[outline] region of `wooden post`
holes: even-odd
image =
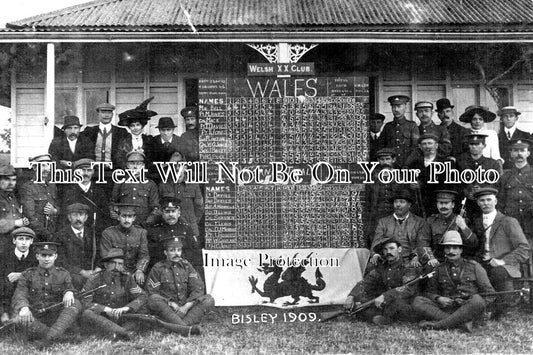
[[[47,46],[46,78],[45,97],[45,106],[44,135],[44,144],[46,145],[43,150],[47,151],[49,143],[50,143],[53,137],[55,121],[55,45],[52,43],[48,43]]]

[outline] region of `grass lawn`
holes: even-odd
[[[260,354],[326,353],[391,354],[407,353],[434,354],[495,353],[533,353],[533,314],[523,309],[516,310],[499,321],[488,321],[484,327],[476,328],[471,335],[458,330],[442,331],[423,331],[418,329],[416,325],[404,323],[383,327],[340,319],[324,323],[313,321],[313,313],[331,309],[318,307],[295,310],[293,314],[300,314],[300,320],[290,322],[294,317],[287,311],[282,311],[268,307],[224,307],[209,315],[210,319],[202,324],[203,335],[187,338],[155,332],[140,333],[138,340],[128,342],[107,340],[95,335],[72,335],[69,340],[55,344],[45,351],[51,354],[182,354],[225,353]],[[0,354],[17,354],[22,355],[40,353],[31,343],[25,343],[18,335],[3,335],[0,350]],[[250,316],[244,319],[247,323],[231,324],[238,320],[238,315]],[[271,317],[276,317],[273,323]]]

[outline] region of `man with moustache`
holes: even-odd
[[[1,253],[0,266],[0,320],[3,324],[11,318],[11,300],[23,271],[38,264],[34,258],[30,249],[36,234],[30,228],[24,227],[20,227],[11,232],[13,246],[4,248]]]
[[[441,244],[444,234],[449,231],[457,231],[461,238],[464,248],[468,250],[471,255],[477,246],[478,240],[471,230],[468,226],[465,219],[460,215],[454,214],[455,203],[458,193],[452,190],[436,190],[435,195],[436,204],[439,213],[431,215],[427,220],[431,235],[431,248],[435,257],[439,262],[443,262],[445,259]]]
[[[450,136],[451,144],[452,147],[451,156],[457,159],[463,152],[463,137],[469,133],[469,130],[453,120],[453,111],[454,105],[451,105],[450,101],[446,98],[440,98],[436,103],[437,109],[436,109],[438,117],[441,121],[441,126],[446,128]]]
[[[203,283],[199,275],[189,262],[181,257],[183,245],[180,238],[176,237],[171,237],[164,241],[164,253],[167,260],[156,263],[150,272],[146,285],[146,289],[149,295],[148,304],[149,310],[165,321],[176,324],[183,325],[194,325],[199,323],[204,315],[213,309],[214,305],[214,300],[212,296],[205,293]]]
[[[410,303],[412,298],[418,291],[418,285],[402,286],[406,283],[414,279],[420,275],[420,268],[409,268],[402,260],[402,247],[400,242],[392,236],[386,236],[373,249],[375,253],[383,255],[381,259],[374,269],[367,274],[352,290],[346,299],[344,306],[347,310],[351,310],[363,303],[374,299],[374,305],[356,313],[356,317],[380,325],[388,324],[395,320],[417,321],[418,317]]]
[[[369,161],[376,161],[377,158],[376,153],[385,147],[386,143],[383,138],[381,134],[384,120],[385,120],[385,116],[379,113],[375,113],[370,115],[369,116],[369,131],[370,129],[369,138]]]
[[[89,278],[100,271],[102,269],[98,266],[99,258],[99,251],[96,236],[91,229],[86,227],[86,222],[88,218],[89,206],[79,203],[68,205],[66,209],[69,225],[58,232],[53,240],[59,244],[60,257],[57,265],[62,266],[69,271],[75,288],[79,291]]]
[[[50,144],[48,152],[51,156],[51,159],[56,162],[56,167],[62,169],[70,169],[74,161],[84,158],[94,159],[94,153],[90,140],[86,137],[80,135],[80,131],[81,125],[78,117],[74,116],[65,116],[64,120],[64,124],[62,128],[64,132],[64,136],[58,138],[54,138]]]
[[[513,164],[512,168],[504,172],[499,181],[498,208],[506,215],[517,219],[531,247],[533,244],[533,170],[528,160],[531,156],[531,151],[533,147],[533,141],[524,139],[513,139],[510,143],[510,155],[509,157]]]
[[[512,160],[510,158],[510,150],[511,142],[515,140],[527,140],[531,139],[531,135],[528,133],[517,128],[517,124],[519,117],[522,114],[513,106],[507,106],[500,109],[496,114],[501,117],[503,124],[498,134],[499,149],[501,157],[504,160],[503,169],[511,169],[514,165]],[[528,161],[529,165],[533,163],[533,157],[529,156]]]
[[[497,291],[513,291],[513,278],[521,277],[520,264],[528,260],[530,247],[519,223],[515,218],[507,216],[495,209],[498,202],[496,197],[498,190],[491,188],[481,188],[474,195],[483,214],[474,220],[472,231],[479,237],[479,246],[475,255],[476,259],[486,270],[491,283]],[[500,305],[496,310],[496,316],[504,314],[509,306],[513,304],[513,295],[504,295],[500,297]]]
[[[480,167],[486,171],[490,169],[496,170],[501,177],[502,172],[501,165],[497,160],[483,156],[483,152],[486,146],[486,141],[487,135],[481,134],[469,134],[464,136],[464,142],[468,144],[468,152],[462,154],[458,160],[457,167],[460,172],[462,172],[467,169],[475,171]],[[472,220],[481,214],[481,210],[479,208],[473,195],[475,191],[482,187],[495,187],[494,185],[486,183],[482,184],[477,182],[475,183],[463,183],[462,186],[464,196],[466,196],[465,210],[467,214],[468,218]]]
[[[194,106],[188,106],[181,110],[181,114],[185,122],[186,130],[180,137],[181,139],[178,146],[178,150],[184,154],[187,161],[199,161],[199,134],[200,134],[198,118],[198,108]]]
[[[147,231],[139,226],[133,224],[136,216],[136,210],[138,205],[128,203],[114,204],[118,211],[119,224],[108,228],[103,231],[100,244],[100,255],[107,255],[111,249],[116,248],[122,249],[125,252],[124,261],[125,270],[133,274],[136,282],[140,285],[144,285],[145,279],[145,275],[150,258],[148,250]]]
[[[36,241],[46,240],[50,240],[53,234],[56,230],[56,225],[57,217],[60,211],[57,188],[56,184],[50,182],[50,176],[51,172],[50,163],[52,162],[50,154],[43,154],[28,159],[36,176],[38,172],[39,172],[38,163],[40,166],[40,175],[33,178],[22,185],[19,190],[19,194],[24,214],[29,220],[29,226],[36,234]]]
[[[0,168],[0,249],[5,251],[10,239],[10,233],[17,228],[29,225],[29,220],[23,215],[21,205],[15,195],[14,192],[16,186],[17,178],[15,170],[12,165],[2,165]]]
[[[426,101],[416,102],[415,107],[416,115],[420,121],[420,125],[418,127],[420,136],[427,134],[431,134],[437,137],[438,148],[437,149],[437,156],[441,159],[448,158],[451,154],[452,150],[450,136],[446,128],[437,125],[432,121],[433,111],[433,103]],[[415,159],[421,155],[421,151],[415,149],[407,159],[405,165],[409,165]]]
[[[421,260],[425,260],[432,266],[439,264],[433,256],[430,246],[430,239],[429,228],[424,219],[410,212],[413,199],[408,190],[404,189],[396,192],[392,199],[394,210],[394,214],[379,219],[371,246],[371,250],[376,250],[376,246],[381,244],[384,239],[388,237],[392,237],[399,242],[401,247],[400,252],[400,257],[403,263],[407,264],[409,267],[416,268],[421,266]],[[381,258],[376,251],[369,261],[375,266]]]
[[[495,292],[483,267],[475,261],[462,258],[463,246],[463,241],[458,231],[447,231],[440,244],[444,249],[446,261],[435,268],[436,275],[429,280],[427,289],[422,296],[417,296],[413,302],[413,308],[426,319],[418,324],[422,329],[445,329],[463,327],[466,331],[471,332],[473,328],[473,320],[482,320],[485,307],[492,302],[493,297],[482,297],[478,293]]]
[[[42,339],[37,343],[38,347],[46,347],[54,340],[62,336],[67,329],[75,322],[76,318],[82,307],[79,301],[74,298],[74,289],[69,272],[65,269],[54,265],[57,258],[57,243],[50,242],[34,243],[36,250],[36,256],[39,265],[28,269],[23,272],[19,280],[12,300],[13,310],[17,315],[14,323],[28,331],[31,335]],[[35,311],[61,302],[63,303],[63,307],[41,314],[34,313]]]
[[[419,136],[419,130],[416,124],[405,117],[405,113],[407,108],[407,104],[410,100],[409,97],[402,95],[389,96],[388,100],[391,105],[393,116],[393,121],[385,124],[382,133],[383,139],[386,143],[386,148],[391,148],[397,153],[396,162],[398,166],[403,167],[406,159],[408,158],[412,151],[416,149],[417,143]]]

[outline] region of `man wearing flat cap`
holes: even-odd
[[[144,182],[131,182],[117,183],[113,188],[111,199],[112,204],[125,203],[134,204],[138,206],[136,212],[136,219],[135,223],[144,226],[150,226],[156,223],[160,215],[158,187],[153,180],[146,178]],[[136,178],[140,179],[141,174],[146,173],[145,164],[145,156],[143,152],[133,151],[127,154],[127,165],[129,170],[132,171]],[[111,205],[111,216],[116,219],[116,216],[113,205]]]
[[[146,289],[149,295],[148,303],[148,307],[150,311],[164,320],[171,323],[188,326],[198,324],[206,313],[212,310],[214,306],[214,300],[211,295],[205,294],[204,285],[200,276],[189,262],[181,257],[183,245],[179,237],[171,237],[164,241],[162,247],[167,260],[158,262],[151,270],[146,285]]]
[[[181,140],[178,150],[185,154],[186,160],[191,161],[199,161],[199,135],[200,133],[198,117],[198,108],[195,106],[187,106],[180,112],[185,122],[186,131],[180,136]]]
[[[10,165],[0,165],[0,247],[3,251],[11,239],[10,234],[16,228],[29,225],[29,220],[23,215],[22,207],[14,193],[17,181],[17,177],[14,167]]]
[[[434,277],[430,278],[426,290],[421,296],[417,296],[413,302],[413,307],[419,314],[423,315],[426,320],[419,323],[420,327],[424,329],[446,329],[460,327],[469,332],[473,330],[473,320],[483,320],[483,314],[486,306],[493,301],[493,297],[481,297],[479,293],[495,292],[488,278],[487,274],[481,265],[475,261],[463,258],[463,241],[458,231],[448,231],[444,234],[440,244],[446,258],[445,262],[436,267],[436,273]]]
[[[400,255],[402,262],[411,267],[415,268],[421,266],[422,256],[426,262],[434,258],[430,246],[430,239],[429,228],[425,220],[410,211],[413,202],[413,196],[407,188],[396,191],[390,200],[394,209],[394,213],[383,218],[379,219],[371,246],[371,250],[375,250],[376,245],[380,244],[384,238],[392,236],[399,242],[401,246]],[[375,266],[380,258],[380,254],[375,252],[370,261]]]
[[[398,166],[403,167],[406,159],[410,155],[412,151],[416,149],[419,135],[419,130],[415,122],[409,120],[404,116],[407,108],[407,104],[410,100],[409,97],[402,95],[389,96],[388,100],[391,105],[393,116],[393,121],[386,123],[381,134],[386,143],[386,147],[394,149],[397,155],[396,162]]]
[[[432,134],[436,136],[438,145],[437,156],[442,159],[450,157],[452,149],[450,136],[446,128],[435,124],[432,119],[433,113],[433,103],[426,101],[420,101],[415,104],[416,115],[420,121],[420,125],[418,127],[420,136],[427,134]],[[409,165],[416,157],[422,155],[420,150],[416,148],[407,159],[405,165]]]
[[[444,262],[445,256],[441,244],[444,234],[449,231],[457,231],[461,238],[465,249],[465,254],[472,255],[475,251],[478,244],[478,239],[468,226],[466,220],[462,215],[454,213],[455,203],[458,196],[457,191],[451,190],[435,190],[435,197],[438,213],[428,217],[427,221],[431,235],[431,248],[436,259],[440,262]]]
[[[491,283],[497,291],[513,291],[513,278],[521,277],[520,264],[528,260],[530,247],[519,223],[515,218],[507,216],[496,209],[498,189],[490,188],[481,188],[474,195],[482,211],[482,215],[474,220],[472,229],[479,239],[479,246],[475,256],[476,260],[486,269]],[[495,310],[499,313],[504,313],[508,305],[513,305],[513,295],[502,295],[499,300],[500,306]]]
[[[147,235],[147,231],[134,223],[136,216],[137,205],[129,203],[114,204],[118,211],[118,217],[119,221],[118,225],[112,226],[103,231],[100,243],[100,255],[107,255],[111,249],[116,248],[122,249],[125,253],[124,262],[124,268],[127,272],[132,273],[136,281],[140,285],[144,285],[145,275],[149,261],[149,257]]]
[[[369,151],[369,161],[377,161],[376,153],[381,149],[385,148],[386,144],[381,133],[382,133],[383,124],[385,119],[385,116],[379,113],[375,113],[368,116],[369,122]]]
[[[64,124],[62,128],[64,135],[58,138],[54,138],[50,144],[48,152],[51,156],[52,160],[56,162],[56,167],[62,169],[70,169],[74,161],[84,158],[94,159],[94,152],[90,140],[86,137],[80,135],[81,124],[78,117],[74,116],[64,116]]]
[[[457,160],[463,152],[463,137],[469,133],[469,130],[453,120],[453,111],[454,105],[451,105],[451,102],[446,98],[442,98],[436,101],[436,111],[438,116],[441,121],[440,126],[445,127],[449,133],[452,147],[451,155]]]
[[[25,227],[21,227],[11,231],[12,245],[2,248],[0,264],[0,308],[1,320],[2,324],[11,318],[11,300],[23,271],[29,268],[37,265],[37,260],[33,257],[33,253],[31,247],[36,234],[29,228]]]
[[[459,158],[457,164],[457,169],[462,172],[468,169],[475,171],[480,167],[486,171],[490,169],[494,170],[501,176],[502,172],[501,165],[497,160],[483,156],[483,152],[486,146],[486,138],[489,136],[482,134],[469,134],[464,137],[464,143],[468,144],[468,152],[463,153]],[[472,220],[481,214],[481,211],[473,195],[475,191],[482,187],[497,187],[493,184],[475,182],[473,183],[467,183],[463,182],[461,187],[464,195],[467,199],[465,203],[465,210],[468,218]]]
[[[43,154],[28,159],[35,175],[32,179],[24,183],[19,190],[20,201],[23,206],[24,215],[29,219],[30,223],[28,226],[36,233],[36,240],[41,241],[50,240],[57,227],[57,217],[60,212],[60,202],[58,198],[58,192],[56,183],[50,183],[51,165],[52,160],[50,154]]]
[[[512,160],[510,158],[510,144],[512,140],[523,139],[531,139],[531,134],[517,128],[517,123],[521,114],[514,106],[507,106],[501,108],[497,113],[503,123],[498,134],[499,148],[501,158],[504,159],[503,169],[511,169],[514,165]],[[529,164],[533,164],[533,157],[528,157]]]
[[[401,258],[402,250],[401,242],[389,235],[383,238],[380,243],[376,244],[373,249],[375,253],[381,255],[381,259],[374,269],[369,272],[363,279],[354,286],[347,298],[344,305],[346,309],[350,310],[365,302],[375,299],[373,306],[356,313],[356,317],[380,325],[388,324],[394,320],[417,321],[418,317],[411,304],[411,299],[418,291],[418,285],[404,286],[403,285],[419,276],[421,272],[420,268],[411,268],[406,266]]]
[[[512,168],[504,172],[499,181],[498,208],[506,215],[517,219],[531,247],[533,244],[533,169],[527,159],[531,157],[531,152],[533,148],[533,141],[524,139],[514,139],[509,143],[510,154],[509,158],[513,163]]]
[[[42,338],[40,345],[45,346],[62,336],[67,329],[74,323],[82,307],[80,302],[74,298],[74,289],[69,272],[65,269],[54,265],[57,258],[57,243],[50,242],[34,243],[38,266],[30,268],[24,271],[20,278],[12,300],[13,310],[17,315],[15,319],[16,324],[30,332],[35,338]],[[40,314],[36,311],[45,308],[60,302],[64,303],[63,307]]]
[[[99,243],[93,229],[86,225],[89,209],[87,205],[79,203],[74,203],[66,206],[66,212],[69,223],[70,224],[55,234],[54,241],[59,244],[60,256],[57,265],[62,266],[70,272],[74,287],[79,291],[88,279],[93,275],[102,269],[98,266],[99,258]]]

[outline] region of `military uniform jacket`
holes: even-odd
[[[139,223],[144,223],[150,215],[157,215],[160,206],[159,203],[159,199],[158,188],[154,181],[148,179],[148,183],[129,183],[115,184],[113,187],[111,199],[113,203],[130,203],[139,205],[136,210],[136,221]]]
[[[177,198],[181,201],[180,205],[181,209],[181,218],[190,225],[193,231],[194,235],[198,236],[199,234],[198,224],[204,213],[204,203],[199,184],[181,182],[183,183],[175,183],[171,182],[163,183],[163,182],[159,184],[159,195],[162,200],[165,197]]]
[[[81,291],[82,292],[94,289],[102,285],[107,285],[107,286],[84,298],[82,301],[84,309],[89,309],[97,313],[103,313],[105,307],[116,308],[129,307],[134,313],[147,303],[147,295],[135,281],[133,277],[128,272],[123,272],[115,275],[113,272],[103,271],[96,274],[87,281]]]
[[[13,310],[17,313],[24,307],[29,307],[34,309],[34,310],[49,306],[62,301],[64,294],[68,291],[77,292],[73,286],[70,274],[66,269],[57,266],[53,266],[49,269],[45,269],[39,266],[30,268],[23,272],[13,296],[12,303]]]
[[[505,215],[498,211],[490,230],[489,246],[490,256],[497,259],[503,259],[505,263],[504,267],[511,277],[520,277],[521,275],[519,264],[524,262],[528,259],[530,247],[521,227],[516,219]],[[476,256],[477,260],[481,262],[483,258],[486,235],[481,217],[474,219],[473,232],[479,237],[479,247]]]
[[[166,257],[164,253],[164,244],[163,240],[170,237],[179,237],[183,245],[183,252],[182,257],[191,263],[194,263],[193,259],[194,255],[193,250],[199,248],[198,242],[195,240],[193,231],[189,224],[182,221],[180,216],[177,223],[173,225],[170,225],[166,223],[162,223],[148,229],[148,245],[150,257],[150,266],[160,261],[166,260]]]
[[[21,210],[21,206],[19,202],[13,193],[4,191],[0,191],[0,236],[5,234],[7,238],[11,240],[11,238],[8,234],[15,229],[15,221],[23,217]]]
[[[523,130],[516,129],[510,139],[506,136],[505,130],[502,126],[498,134],[499,149],[501,157],[505,161],[503,165],[503,169],[510,169],[513,167],[513,163],[510,159],[510,152],[509,150],[510,140],[518,139],[531,139],[531,135]],[[533,157],[530,155],[528,159],[529,164],[533,164]]]
[[[457,167],[460,172],[464,171],[466,169],[470,169],[474,171],[480,167],[486,171],[490,169],[496,170],[501,176],[502,172],[501,166],[497,160],[483,156],[476,160],[474,160],[470,153],[465,153],[460,156],[457,163]],[[492,186],[492,184],[484,183],[486,184],[481,184],[477,183],[476,185],[485,187]],[[472,184],[464,184],[464,187],[467,189],[471,188]]]
[[[14,245],[2,251],[0,263],[0,300],[3,311],[9,313],[11,308],[11,299],[18,283],[18,281],[14,283],[9,282],[8,275],[13,272],[22,272],[29,268],[37,265],[37,261],[34,255],[33,249],[30,247],[26,258],[19,260],[14,251]]]
[[[60,212],[60,209],[56,185],[52,183],[34,183],[33,179],[21,185],[19,192],[20,200],[23,206],[23,212],[30,222],[29,226],[37,235],[46,237],[55,231],[56,221],[56,216],[50,215],[47,223],[44,211],[44,207],[48,201],[51,204]]]
[[[446,127],[436,125],[432,120],[429,125],[425,126],[419,125],[419,131],[420,135],[431,133],[438,137],[438,144],[437,155],[442,158],[446,158],[450,156],[452,151],[452,148],[450,134]]]
[[[446,126],[442,124],[439,126],[445,127],[448,131],[450,137],[452,148],[451,155],[457,159],[458,159],[463,152],[463,146],[464,148],[463,141],[465,135],[469,134],[469,130],[465,127],[459,124],[454,121],[450,125]]]
[[[417,268],[408,268],[401,260],[391,263],[384,261],[379,263],[374,270],[370,271],[360,282],[355,285],[350,294],[356,301],[365,302],[384,294],[385,304],[389,303],[396,298],[408,299],[412,297],[417,293],[418,287],[416,284],[407,287],[403,285],[419,276],[421,271]]]
[[[429,279],[428,287],[424,296],[436,302],[436,299],[441,296],[452,298],[464,297],[468,297],[478,293],[495,292],[488,278],[486,271],[480,264],[475,261],[461,258],[458,262],[454,263],[447,261],[438,265],[435,269],[436,273],[433,277]]]
[[[381,218],[378,222],[372,243],[371,250],[386,237],[393,236],[400,241],[402,248],[401,258],[410,259],[418,255],[421,261],[424,256],[428,260],[433,257],[431,249],[431,238],[428,225],[424,219],[409,212],[408,218],[400,225],[392,215]]]
[[[158,294],[169,301],[173,301],[181,306],[187,303],[195,300],[204,294],[204,286],[200,276],[189,262],[182,258],[178,263],[173,263],[168,260],[157,263],[152,269],[148,277],[146,284],[146,289],[149,295]]]
[[[108,251],[113,248],[117,248],[122,249],[125,254],[124,264],[127,271],[132,272],[139,270],[145,272],[149,261],[148,245],[147,238],[147,231],[140,227],[134,225],[128,230],[126,230],[119,225],[107,228],[103,231],[100,246],[101,255],[107,255]]]
[[[450,216],[446,217],[441,214],[434,214],[427,218],[427,223],[428,223],[431,235],[431,247],[436,258],[441,262],[445,261],[444,256],[443,248],[440,244],[443,236],[446,231],[457,231],[461,236],[463,243],[463,255],[473,255],[478,245],[478,239],[468,226],[465,230],[461,230],[457,225],[455,219],[457,215],[452,213]]]
[[[510,170],[506,171],[500,179],[499,184],[498,207],[504,214],[517,219],[522,227],[524,233],[529,240],[533,240],[533,169],[529,164],[521,169],[514,167]]]
[[[386,123],[382,131],[382,135],[387,148],[393,148],[397,154],[396,161],[397,165],[402,166],[407,158],[411,153],[411,152],[417,148],[419,135],[419,130],[415,122],[409,121],[404,117],[399,119],[395,119],[391,122]]]
[[[199,129],[194,130],[190,130],[185,132],[180,136],[181,140],[178,146],[178,150],[185,155],[186,160],[191,161],[199,161]]]
[[[57,264],[64,267],[72,274],[79,274],[81,270],[92,270],[98,265],[99,255],[98,245],[94,239],[95,237],[91,229],[85,226],[83,233],[83,239],[80,239],[74,232],[70,226],[69,226],[56,233],[54,240],[62,245],[59,247]],[[94,264],[92,263],[93,253],[94,251],[95,255]],[[93,247],[96,249],[93,251]]]

